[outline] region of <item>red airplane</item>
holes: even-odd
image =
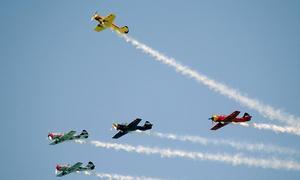
[[[216,122],[217,124],[209,130],[216,130],[230,123],[237,122],[243,122],[250,121],[252,117],[248,113],[244,113],[243,117],[238,118],[237,116],[239,115],[240,111],[235,111],[231,114],[229,115],[214,115],[208,119],[213,121],[211,122]]]

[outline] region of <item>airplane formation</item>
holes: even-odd
[[[240,123],[250,121],[252,117],[248,113],[244,113],[243,117],[237,117],[240,113],[240,111],[235,111],[229,115],[212,115],[209,119],[213,123],[217,123],[209,130],[217,130],[231,123]],[[117,123],[113,123],[112,127],[118,131],[112,138],[117,139],[121,137],[130,132],[137,131],[144,131],[152,129],[153,124],[146,120],[143,126],[138,126],[142,119],[137,118],[128,124],[124,123],[119,124]],[[91,20],[95,20],[98,23],[94,30],[97,32],[99,32],[108,28],[109,28],[117,32],[122,34],[126,34],[129,32],[129,28],[126,26],[120,27],[114,24],[115,15],[111,14],[105,17],[100,15],[96,12],[91,18]],[[89,136],[88,132],[83,129],[81,133],[76,135],[76,131],[72,130],[67,133],[48,133],[48,139],[52,142],[48,145],[56,145],[68,141],[74,140],[87,139]],[[78,162],[72,165],[67,164],[63,165],[58,164],[56,167],[56,176],[61,177],[69,174],[75,172],[86,171],[90,171],[95,169],[95,165],[90,161],[86,166],[82,166],[83,164],[82,162]]]

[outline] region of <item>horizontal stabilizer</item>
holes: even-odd
[[[86,167],[92,170],[96,167],[95,166],[91,161],[87,163],[89,164],[86,166]]]
[[[79,138],[88,138],[89,135],[87,131],[85,130],[83,130],[79,136],[81,137]]]
[[[249,117],[250,116],[246,111],[243,116],[244,117]]]
[[[119,29],[118,31],[121,33],[125,33],[126,35],[129,31],[129,28],[126,26],[124,26],[120,28]]]

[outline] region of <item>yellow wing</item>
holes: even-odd
[[[116,16],[113,14],[108,15],[107,17],[105,17],[103,21],[105,22],[103,23],[112,24]]]
[[[94,30],[97,32],[99,32],[105,29],[106,28],[101,25],[99,23],[95,28]]]

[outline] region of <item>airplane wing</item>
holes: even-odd
[[[112,138],[117,139],[124,135],[128,133],[128,131],[119,131],[119,132],[112,137]]]
[[[69,132],[61,137],[59,138],[63,141],[72,139],[76,132],[77,131],[73,131],[73,130]]]
[[[225,126],[230,123],[219,123],[221,122],[218,123],[213,127],[209,130],[216,130],[223,127],[224,126]]]
[[[112,24],[112,23],[114,20],[116,16],[113,14],[108,15],[107,17],[105,17],[103,21],[108,23],[111,24]]]
[[[93,29],[97,32],[99,32],[105,29],[106,29],[106,28],[99,24]]]
[[[78,170],[81,166],[83,163],[79,162],[77,162],[77,163],[70,167],[68,170],[69,171],[73,172]]]
[[[141,120],[142,119],[138,118],[136,119],[126,126],[130,129],[131,128],[132,128],[136,127],[140,122]]]
[[[62,142],[62,141],[57,140],[59,141],[55,140],[54,141],[50,143],[50,145],[54,145]]]
[[[66,171],[62,171],[61,173],[56,175],[57,177],[61,177],[71,173],[72,172]]]
[[[234,111],[233,113],[226,117],[223,121],[226,122],[230,122],[239,115],[240,111]]]

